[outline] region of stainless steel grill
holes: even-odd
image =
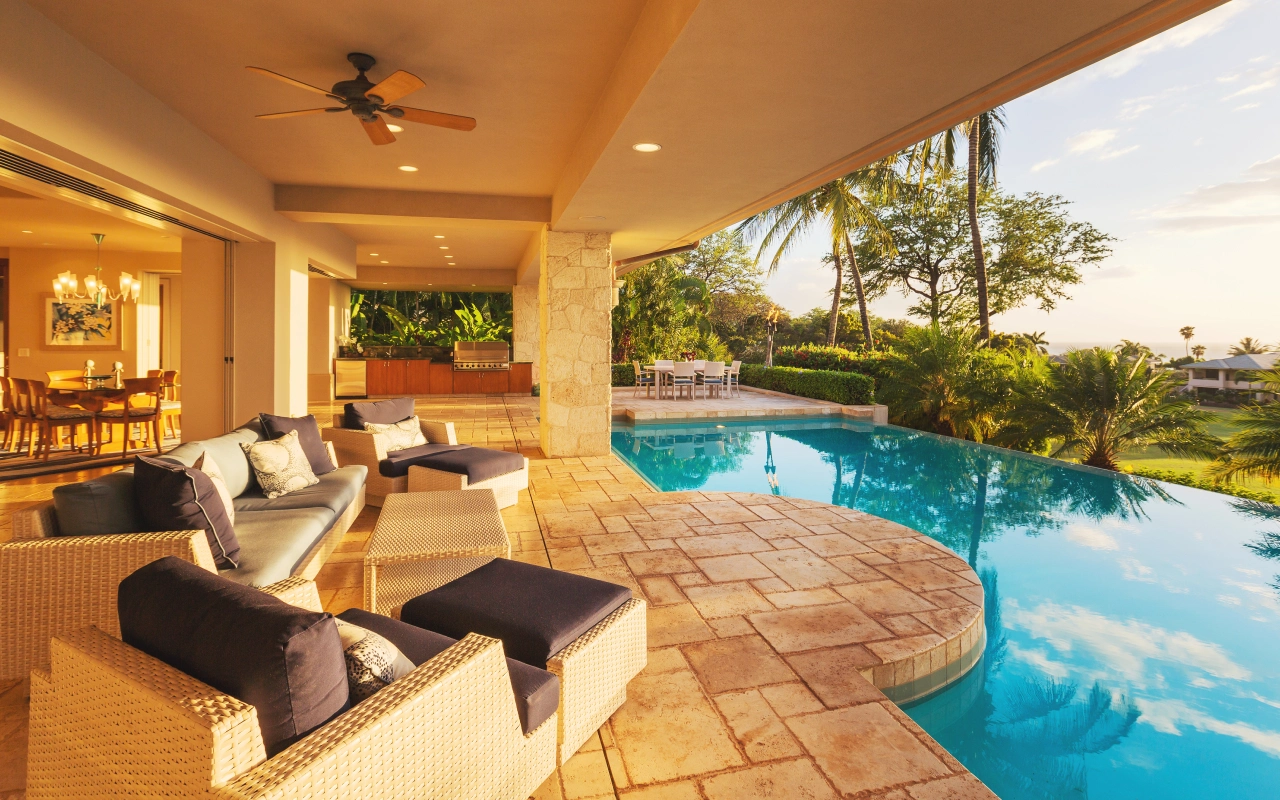
[[[459,341],[454,343],[453,362],[453,369],[466,371],[487,370],[510,370],[510,357],[509,346],[504,342],[469,342]]]

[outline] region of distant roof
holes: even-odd
[[[1278,357],[1280,357],[1280,353],[1255,354],[1241,355],[1183,365],[1181,369],[1216,369],[1239,370],[1270,369]]]

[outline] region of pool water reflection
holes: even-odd
[[[846,421],[776,421],[614,426],[614,451],[660,489],[765,492],[835,503],[891,519],[938,539],[976,568],[987,592],[984,658],[961,682],[905,710],[1002,798],[1280,798],[1280,509],[1194,489],[1126,477],[899,428]]]

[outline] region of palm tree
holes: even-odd
[[[1228,351],[1229,355],[1233,356],[1253,354],[1260,354],[1270,352],[1272,348],[1251,337],[1243,337],[1239,343],[1231,346]]]
[[[1254,476],[1269,480],[1280,477],[1280,403],[1250,405],[1234,421],[1240,429],[1227,440],[1225,453],[1209,467],[1208,474],[1216,480],[1233,480]],[[1248,377],[1251,382],[1261,383],[1265,392],[1280,393],[1280,367],[1268,370],[1254,372]]]
[[[1119,468],[1117,459],[1126,450],[1153,446],[1174,457],[1212,458],[1220,452],[1222,442],[1205,430],[1211,416],[1189,401],[1172,396],[1178,384],[1172,373],[1151,370],[1144,358],[1126,359],[1110,349],[1069,350],[1063,363],[1051,370],[1049,380],[1012,404],[1009,426],[996,439],[1014,445],[1022,441],[1055,441],[1054,457],[1076,454],[1084,464],[1113,471]]]
[[[855,237],[869,238],[885,251],[892,251],[892,241],[868,201],[871,196],[891,193],[897,183],[896,156],[890,156],[750,217],[739,225],[738,231],[750,237],[761,236],[756,259],[774,247],[774,255],[768,270],[769,276],[775,273],[783,257],[815,227],[824,226],[830,234],[832,261],[836,272],[832,308],[828,323],[827,346],[834,346],[838,326],[844,267],[846,260],[852,275],[859,307],[864,338],[869,349],[872,345],[870,322],[862,278],[852,242]]]
[[[1201,345],[1197,345],[1191,348],[1191,355],[1198,360],[1202,359],[1207,351],[1205,347]]]
[[[986,340],[991,336],[985,255],[978,221],[977,202],[979,186],[988,187],[995,185],[1000,146],[1000,132],[1005,126],[1003,106],[998,106],[922,142],[910,149],[908,157],[908,170],[917,169],[922,179],[926,171],[931,170],[944,177],[956,168],[957,141],[961,135],[967,140],[967,167],[968,213],[974,258],[979,320],[979,338]]]
[[[1189,344],[1194,335],[1195,328],[1192,326],[1184,326],[1178,330],[1189,349],[1189,345]],[[1187,355],[1191,355],[1188,348]]]

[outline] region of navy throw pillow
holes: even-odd
[[[240,547],[222,500],[210,478],[202,471],[171,460],[137,456],[135,460],[133,488],[139,512],[146,529],[152,531],[204,530],[216,565],[220,569],[237,568]]]
[[[313,415],[294,417],[279,416],[261,413],[259,417],[266,440],[273,440],[294,430],[298,433],[299,443],[308,461],[312,471],[317,476],[330,472],[336,468],[331,461],[326,447],[321,437],[319,426]]]
[[[363,431],[366,422],[382,424],[394,424],[410,418],[415,414],[413,397],[405,397],[378,401],[347,403],[344,407],[344,428]]]
[[[295,607],[258,589],[236,583],[171,555],[140,568],[122,581],[118,590],[118,609],[123,641],[220,691],[255,706],[267,756],[274,755],[350,706],[346,664],[337,627],[331,615]]]

